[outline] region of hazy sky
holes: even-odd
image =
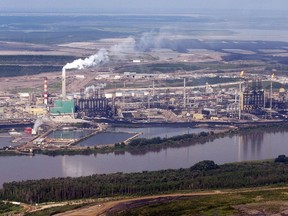
[[[35,11],[33,12],[41,11],[54,12],[64,11],[83,12],[87,11],[108,12],[128,11],[131,12],[135,11],[158,12],[178,12],[196,9],[243,9],[248,10],[259,9],[288,10],[288,0],[0,0],[0,11]]]

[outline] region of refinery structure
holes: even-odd
[[[162,74],[136,74],[132,72],[126,72],[122,74],[104,73],[95,74],[94,84],[81,88],[76,92],[66,91],[66,72],[63,68],[62,77],[62,95],[49,95],[49,82],[46,77],[44,80],[43,104],[27,106],[26,109],[35,111],[35,116],[46,115],[60,120],[63,116],[70,117],[72,123],[82,120],[90,120],[97,121],[105,119],[112,121],[142,122],[140,123],[155,122],[191,122],[195,121],[212,122],[241,122],[257,120],[286,119],[287,103],[287,94],[285,88],[280,88],[278,91],[272,90],[273,83],[282,82],[281,78],[264,75],[260,78],[258,76],[246,74],[243,76],[236,72],[232,75],[237,81],[226,83],[197,85],[193,86],[188,84],[189,80],[196,78],[188,75],[177,77],[180,86],[170,86],[160,87],[155,84],[171,78]],[[125,86],[125,83],[131,82],[133,83],[143,80],[150,85],[142,87],[133,87]],[[124,85],[117,88],[108,88],[109,81],[116,79]],[[266,83],[266,89],[263,88],[263,83]],[[204,76],[214,76],[209,73]]]
[[[114,72],[110,63],[110,57],[107,51],[101,50],[96,54],[84,59],[78,59],[64,66],[61,75],[61,92],[50,91],[50,81],[47,77],[43,77],[43,83],[42,92],[19,93],[18,95],[7,94],[2,96],[0,111],[0,117],[3,124],[27,125],[24,131],[32,137],[15,138],[15,142],[21,140],[20,150],[43,148],[69,148],[79,139],[57,139],[49,137],[50,133],[61,128],[72,128],[86,125],[91,131],[88,136],[106,128],[102,124],[135,124],[168,124],[181,123],[190,124],[194,126],[198,124],[227,125],[287,121],[288,94],[282,86],[287,83],[286,78],[272,74],[258,74],[235,70],[228,73],[206,73],[200,72],[189,73],[185,72],[163,73],[137,73],[133,71]],[[128,64],[141,66],[146,63],[141,60],[129,60]],[[15,130],[10,133],[18,137]],[[209,83],[212,79],[213,83]]]

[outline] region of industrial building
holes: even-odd
[[[75,105],[74,100],[55,100],[54,102],[54,106],[51,108],[50,113],[50,114],[54,115],[58,115],[73,114],[75,111]]]
[[[243,110],[247,112],[251,112],[257,110],[263,110],[265,106],[265,102],[264,91],[262,88],[262,90],[258,90],[244,91],[243,96]]]
[[[84,117],[84,116],[88,117],[105,116],[109,115],[109,110],[111,110],[112,109],[108,108],[108,99],[104,98],[89,98],[87,99],[83,98],[79,98],[81,99],[76,99],[75,104],[75,112],[79,114],[79,117]]]
[[[44,92],[42,96],[43,99],[41,109],[36,108],[25,111],[34,115],[42,115],[46,108],[51,115],[68,116],[75,118],[115,117],[115,119],[124,119],[144,121],[147,119],[157,121],[160,119],[175,121],[183,121],[208,119],[215,120],[231,118],[246,119],[241,117],[241,113],[251,115],[251,114],[262,116],[261,112],[265,112],[265,108],[269,107],[267,93],[263,90],[261,81],[256,79],[251,84],[247,78],[240,83],[239,90],[234,87],[228,87],[228,89],[221,89],[216,85],[210,85],[207,83],[198,87],[186,86],[186,79],[188,79],[188,84],[190,78],[183,78],[183,87],[176,88],[162,87],[155,88],[155,79],[158,80],[162,78],[148,74],[138,74],[134,72],[124,72],[122,78],[131,80],[129,82],[136,82],[138,77],[140,81],[149,78],[153,78],[147,88],[141,89],[130,89],[125,87],[125,80],[124,83],[124,88],[104,93],[104,89],[107,83],[97,83],[80,90],[80,93],[74,93],[71,95],[66,95],[66,72],[63,68],[62,75],[62,98],[58,97],[54,98],[48,94],[48,79],[44,78]],[[285,90],[281,89],[279,96],[279,102],[274,99],[271,107],[283,109],[287,96]]]
[[[108,105],[108,99],[104,97],[104,93],[103,88],[106,86],[102,84],[100,85],[94,86],[90,86],[85,89],[86,90],[82,89],[80,91],[80,98],[75,99],[75,112],[77,113],[77,117],[83,118],[84,117],[98,117],[109,116],[112,114],[111,111],[111,106]]]
[[[243,93],[242,98],[243,98],[242,105],[242,110],[248,113],[259,111],[263,110],[265,107],[265,93],[263,88],[262,87],[262,81],[260,80],[253,80],[251,88],[247,87]]]

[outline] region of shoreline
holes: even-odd
[[[85,147],[79,146],[74,145],[80,141],[73,142],[69,147],[57,149],[36,149],[32,152],[22,152],[15,150],[4,150],[0,151],[0,156],[21,156],[30,155],[28,156],[39,154],[51,156],[64,155],[84,155],[113,153],[121,153],[125,152],[136,153],[140,151],[145,154],[148,151],[157,151],[160,149],[189,146],[194,145],[216,139],[226,136],[240,134],[246,131],[256,130],[263,129],[279,129],[281,128],[285,130],[288,125],[288,122],[280,122],[272,121],[270,122],[264,122],[266,123],[259,122],[255,124],[251,124],[243,123],[237,125],[233,125],[199,124],[198,127],[202,127],[215,128],[219,127],[223,130],[216,132],[205,132],[201,135],[197,134],[188,134],[166,138],[153,138],[149,139],[133,137],[134,139],[129,139],[129,142],[124,142],[106,145],[96,146],[89,146]],[[192,125],[188,123],[178,124],[180,123],[172,124],[174,123],[162,124],[158,123],[148,124],[131,124],[136,127],[161,126],[170,127]],[[144,144],[140,143],[135,145],[136,140],[144,141],[149,144]],[[132,127],[127,124],[120,124],[120,126],[125,127]],[[118,125],[115,123],[112,127]],[[157,143],[154,142],[157,140]]]

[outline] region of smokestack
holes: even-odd
[[[186,108],[186,78],[184,78],[184,82],[183,91],[183,96],[184,108]]]
[[[64,67],[62,70],[62,97],[64,101],[66,98],[66,71]]]
[[[80,90],[80,98],[83,99],[84,99],[84,94],[85,96],[84,89],[82,87]]]
[[[154,98],[155,94],[155,87],[154,78],[153,80],[153,84],[152,82],[153,88],[152,95]]]
[[[44,79],[44,103],[47,107],[48,103],[48,89],[47,85],[48,79],[46,76]]]

